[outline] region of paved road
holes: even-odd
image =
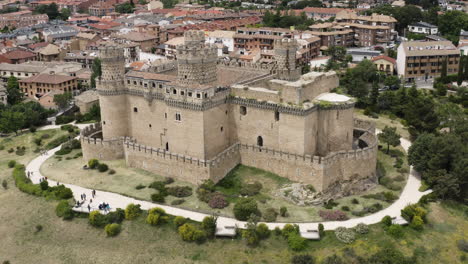
[[[209,214],[202,213],[136,199],[110,192],[98,191],[92,203],[89,203],[92,190],[75,185],[60,183],[71,189],[76,201],[81,200],[80,195],[85,193],[88,199],[79,210],[86,212],[88,211],[87,204],[91,204],[92,210],[96,210],[99,203],[104,202],[108,203],[112,209],[119,208],[125,208],[129,203],[140,204],[142,209],[147,210],[154,207],[161,207],[169,214],[177,216],[182,216],[200,222]],[[351,219],[344,221],[338,221],[322,222],[326,230],[334,230],[339,227],[344,227],[351,228],[360,223],[368,224],[374,224],[379,222],[384,216],[388,215],[392,217],[401,217],[401,209],[410,204],[417,203],[422,196],[431,192],[430,190],[423,192],[418,191],[421,184],[420,179],[416,171],[411,168],[407,183],[398,200],[388,207],[374,214],[358,218]],[[33,173],[31,180],[35,183],[39,183],[40,179],[48,175],[41,175],[40,170],[41,165],[57,151],[61,148],[59,147],[48,151],[47,155],[42,155],[34,159],[27,165],[26,170]],[[244,228],[246,223],[232,218],[224,217],[218,217],[218,227],[231,226],[236,226],[240,228]],[[309,223],[297,223],[301,230],[317,230],[318,226],[318,222],[313,222]],[[266,223],[271,230],[277,227],[281,228],[287,223]],[[401,137],[401,145],[407,151],[411,143],[407,140]],[[49,185],[52,186],[56,185],[56,181],[48,179]],[[54,125],[47,128],[54,128]]]

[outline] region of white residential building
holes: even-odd
[[[421,21],[410,25],[408,26],[408,30],[409,32],[422,34],[429,35],[434,35],[438,34],[438,27],[434,25],[424,22]]]

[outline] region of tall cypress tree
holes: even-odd
[[[464,61],[466,60],[465,56],[461,56],[459,61],[459,65],[457,79],[457,84],[459,87],[462,83],[464,78],[464,69],[466,72],[465,63]]]
[[[445,58],[442,64],[441,75],[441,80],[444,84],[445,83],[447,76],[447,59]]]

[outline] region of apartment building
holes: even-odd
[[[398,48],[397,63],[397,72],[400,77],[407,82],[409,82],[432,79],[441,75],[443,65],[447,60],[447,74],[456,74],[458,71],[460,56],[460,51],[449,41],[413,41],[409,42],[402,42]]]
[[[287,38],[294,38],[295,31],[287,29],[279,28],[270,28],[266,27],[258,28],[249,28],[243,27],[237,29],[236,34],[233,35],[234,41],[234,48],[237,49],[253,50],[251,49],[272,50],[273,48],[274,40],[278,39]]]
[[[351,28],[341,25],[335,21],[330,23],[325,23],[315,24],[309,27],[311,31],[310,30],[310,34],[314,35],[320,38],[320,46],[326,46],[324,47],[335,46],[340,46],[349,47],[354,45],[354,37],[355,33]]]
[[[73,76],[62,75],[52,74],[40,74],[19,81],[19,86],[22,91],[30,98],[34,99],[39,98],[43,95],[52,91],[62,92],[70,92],[74,94],[78,93],[78,86],[77,77]]]
[[[1,28],[6,27],[4,26],[18,28],[31,26],[39,24],[43,24],[48,23],[49,19],[47,15],[46,14],[42,14],[34,15],[29,11],[21,11],[17,12],[5,14],[0,15],[0,26]]]

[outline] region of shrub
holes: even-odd
[[[151,196],[151,200],[154,202],[161,203],[165,203],[165,197],[162,193],[158,192],[159,193],[153,193]]]
[[[460,250],[464,252],[468,252],[468,241],[463,239],[457,241],[457,246],[459,249]]]
[[[338,227],[335,231],[336,238],[340,241],[344,243],[350,243],[354,242],[355,238],[355,234],[353,230],[342,227]]]
[[[406,206],[402,211],[401,209],[401,214],[404,219],[411,223],[414,216],[419,216],[424,222],[426,221],[426,217],[427,211],[423,208],[415,204],[413,204]]]
[[[203,230],[208,238],[213,238],[215,235],[216,230],[216,226],[217,218],[212,216],[206,216],[203,220],[201,224]]]
[[[91,169],[96,169],[99,164],[99,161],[96,159],[92,159],[88,161],[88,167]]]
[[[146,188],[146,186],[141,184],[138,185],[134,188],[138,190]]]
[[[388,202],[392,202],[398,198],[393,192],[380,192],[378,193],[365,195],[361,197],[368,199],[374,199]]]
[[[8,185],[7,181],[5,179],[3,180],[2,181],[2,187],[5,189],[7,189]]]
[[[34,138],[33,142],[38,146],[41,146],[42,142],[42,138]]]
[[[174,181],[175,180],[171,177],[165,177],[165,180],[164,181],[166,185],[169,184],[173,183]]]
[[[98,171],[102,173],[102,172],[106,172],[108,169],[108,165],[104,163],[99,163],[97,166]]]
[[[343,206],[342,205],[341,210],[346,211],[350,211],[350,208],[347,206]]]
[[[256,232],[258,235],[260,239],[265,239],[269,237],[271,232],[270,231],[268,227],[265,223],[259,223],[256,228]]]
[[[107,222],[108,223],[119,223],[119,224],[124,220],[125,216],[125,212],[123,209],[117,208],[116,211],[110,212],[106,215],[105,215]]]
[[[319,223],[318,226],[319,236],[321,237],[325,236],[324,225],[321,223]]]
[[[262,215],[258,209],[256,201],[250,198],[242,198],[238,200],[238,201],[234,206],[233,210],[235,218],[242,221],[247,221],[251,214],[255,215],[260,216]]]
[[[47,149],[52,149],[57,147],[69,140],[69,137],[67,135],[63,135],[61,136],[56,138],[50,141],[45,147]]]
[[[312,256],[308,255],[309,254],[306,254],[302,255],[297,255],[293,256],[291,260],[291,264],[314,264],[315,262]]]
[[[179,197],[177,198],[187,197],[192,195],[192,188],[188,186],[173,186],[175,187],[170,187],[166,188],[168,194],[172,196]]]
[[[91,211],[88,218],[90,226],[99,227],[103,227],[107,224],[107,220],[105,216],[103,215],[98,211]]]
[[[388,234],[394,237],[395,238],[402,238],[404,236],[403,227],[399,225],[390,225],[387,230]]]
[[[187,219],[181,216],[176,216],[173,220],[173,222],[176,227],[180,227],[181,226],[187,222]]]
[[[71,220],[74,216],[74,214],[67,200],[63,200],[59,202],[56,207],[56,214],[57,216],[62,218],[65,220]]]
[[[210,191],[206,189],[202,188],[199,187],[197,190],[197,198],[201,201],[208,203],[209,203],[210,200],[213,193]]]
[[[36,227],[36,233],[37,233],[43,230],[43,226],[41,225],[36,225],[35,229]]]
[[[121,228],[120,224],[114,223],[110,224],[107,224],[105,227],[105,231],[107,235],[108,236],[110,237],[115,236],[119,234],[121,230]]]
[[[50,138],[50,135],[46,133],[44,134],[42,134],[41,137],[42,139],[46,139]]]
[[[369,228],[366,224],[362,223],[359,223],[356,227],[355,229],[356,233],[361,234],[367,234],[369,232]]]
[[[332,199],[328,200],[324,205],[325,208],[327,209],[331,209],[336,206],[339,205],[339,204]]]
[[[66,155],[70,153],[71,153],[72,149],[64,145],[62,145],[61,149],[56,152],[55,151],[55,155],[61,156],[62,155]]]
[[[15,149],[11,148],[6,152],[11,153],[15,151],[13,150]]]
[[[276,219],[278,214],[274,208],[267,208],[264,213],[263,215],[263,219],[267,222],[272,222],[276,221]]]
[[[148,215],[146,219],[146,222],[149,224],[154,226],[162,224],[167,222],[169,219],[164,210],[156,207],[157,208],[153,208],[148,211]]]
[[[388,227],[392,225],[392,219],[391,217],[387,215],[388,216],[383,217],[381,221],[381,222],[384,226]]]
[[[161,181],[155,181],[153,182],[147,187],[151,188],[161,191],[166,191],[165,182]]]
[[[16,161],[14,160],[10,160],[8,163],[8,167],[11,168],[15,167],[16,163]]]
[[[240,194],[244,196],[252,196],[258,194],[262,188],[262,184],[256,181],[256,182],[248,184],[243,184],[241,190],[240,189]]]
[[[171,205],[179,205],[184,203],[186,201],[183,199],[175,199],[177,200],[173,200],[171,203]]]
[[[46,180],[43,181],[39,183],[41,184],[39,184],[41,189],[42,190],[44,191],[48,189],[49,188],[48,181]]]
[[[208,204],[211,208],[216,208],[221,209],[227,207],[229,204],[224,195],[224,194],[218,192],[214,192],[210,197]]]
[[[49,187],[48,190],[55,198],[60,199],[69,199],[73,197],[73,194],[70,188],[68,188],[63,185],[58,185],[60,186]]]
[[[417,216],[414,216],[411,222],[410,227],[411,227],[416,230],[421,231],[423,228],[424,222],[420,216],[416,215]]]
[[[283,207],[285,206],[281,207],[280,208],[280,215],[283,217],[287,217],[288,215],[287,207]]]
[[[299,235],[300,234],[293,233],[288,236],[288,247],[293,250],[296,251],[300,251],[305,249],[307,245],[307,240]]]
[[[280,227],[276,226],[274,230],[273,231],[274,235],[277,236],[281,235],[282,231]]]
[[[141,213],[142,212],[141,207],[140,205],[136,205],[132,203],[128,205],[125,210],[125,219],[130,220],[132,220],[138,217]]]
[[[57,117],[55,122],[57,125],[62,124],[66,124],[71,122],[74,121],[74,117],[72,116],[64,115],[62,115]]]
[[[4,150],[5,148],[5,146],[4,145],[0,145],[0,151]]]
[[[330,211],[321,210],[320,212],[319,210],[319,216],[323,218],[325,220],[336,221],[340,221],[347,220],[348,218],[346,214],[346,213],[343,212],[338,210]]]
[[[284,238],[288,238],[291,234],[299,234],[299,226],[297,225],[289,224],[285,224],[283,228],[281,233]]]
[[[185,223],[185,224],[179,227],[178,232],[181,237],[183,241],[190,241],[203,242],[206,238],[206,236],[204,232],[196,227],[195,225],[189,223]]]
[[[18,148],[15,153],[15,154],[19,156],[23,156],[25,153],[25,149],[23,146],[22,148]]]
[[[117,172],[113,169],[110,169],[108,173],[110,175],[112,175],[116,173]]]

